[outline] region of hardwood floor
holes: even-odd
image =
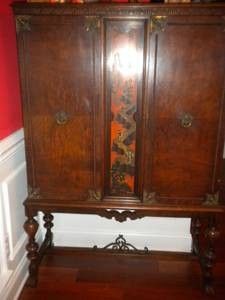
[[[209,299],[203,293],[201,289],[201,274],[198,262],[194,259],[190,260],[186,255],[173,255],[157,254],[153,253],[148,256],[132,256],[92,253],[88,252],[84,253],[70,249],[57,249],[52,251],[44,257],[40,268],[38,288],[24,288],[19,299],[24,300],[46,299],[47,300],[56,299],[99,300],[144,300],[155,299],[172,300],[187,299],[191,300],[200,299]],[[219,262],[215,268],[215,282],[216,294],[214,299],[225,299],[225,263]]]

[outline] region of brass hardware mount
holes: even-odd
[[[152,205],[157,204],[156,195],[156,193],[154,192],[147,192],[145,189],[143,192],[143,202],[146,204]]]
[[[188,113],[184,113],[182,117],[181,118],[181,127],[186,128],[188,128],[192,126],[193,120],[194,119],[192,115]]]
[[[206,194],[205,198],[205,202],[204,200],[203,205],[208,206],[212,206],[219,205],[219,192],[214,193],[216,194]]]
[[[55,116],[56,123],[59,125],[64,125],[68,122],[69,118],[68,114],[64,111],[60,111],[56,113]]]
[[[162,32],[164,31],[167,24],[167,17],[165,16],[152,16],[150,20],[150,31],[151,33],[158,32]]]
[[[102,197],[102,194],[100,190],[95,190],[89,189],[88,192],[88,199],[86,200],[91,201],[100,201]]]
[[[18,33],[22,31],[31,31],[30,23],[30,19],[32,17],[28,15],[18,15],[16,18],[16,30]]]
[[[30,186],[28,186],[28,197],[31,199],[39,199],[41,198],[40,189],[41,188],[36,187],[34,188]]]
[[[87,32],[92,32],[98,29],[99,27],[100,29],[100,18],[95,16],[86,16],[85,18],[85,22],[84,27]]]

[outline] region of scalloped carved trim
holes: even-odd
[[[127,220],[128,219],[135,220],[141,218],[145,217],[144,216],[139,214],[134,210],[128,210],[120,211],[111,209],[107,209],[102,212],[99,213],[100,216],[109,219],[115,218],[115,220],[119,222],[123,222]]]

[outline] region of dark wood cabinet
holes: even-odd
[[[102,168],[100,160],[103,154],[101,127],[103,115],[102,104],[98,99],[100,87],[98,78],[100,73],[100,38],[99,33],[86,32],[86,16],[51,16],[53,17],[39,15],[31,18],[30,23],[31,29],[23,34],[23,40],[20,46],[23,64],[24,82],[29,84],[23,88],[29,93],[25,116],[26,128],[29,136],[28,165],[32,171],[29,178],[29,185],[32,190],[40,192],[42,198],[52,199],[56,197],[65,203],[69,198],[78,201],[87,199],[87,189],[101,189],[102,183]]]
[[[148,216],[192,217],[193,254],[199,257],[203,273],[204,286],[208,293],[213,292],[212,281],[212,267],[214,260],[214,241],[218,235],[217,216],[224,212],[225,182],[223,150],[225,129],[224,98],[225,64],[225,4],[192,5],[110,4],[34,4],[14,3],[13,8],[16,19],[23,105],[29,192],[25,205],[27,218],[24,227],[29,237],[27,248],[30,265],[30,276],[27,284],[36,285],[38,265],[46,249],[52,247],[53,212],[62,212],[96,214],[122,222],[128,218],[135,219]],[[39,225],[34,218],[39,210],[43,212],[46,231],[46,237],[39,250],[34,238]],[[206,220],[208,224],[204,233],[200,230],[201,224]],[[201,234],[206,240],[201,248]]]

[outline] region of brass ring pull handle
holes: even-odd
[[[56,123],[59,125],[64,125],[68,122],[69,118],[68,114],[64,111],[60,111],[56,113],[55,116]]]
[[[192,115],[188,113],[184,113],[182,117],[181,118],[181,126],[184,128],[188,128],[192,126],[193,119],[194,119]]]

